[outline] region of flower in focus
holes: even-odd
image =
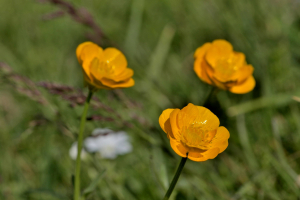
[[[130,87],[134,85],[134,81],[132,77],[134,73],[132,69],[127,68],[127,61],[125,57],[122,52],[115,48],[107,48],[104,50],[97,45],[91,42],[84,42],[77,47],[76,52],[77,58],[79,62],[82,67],[84,73],[84,77],[85,81],[90,87],[100,89],[106,89],[125,88]]]
[[[74,160],[76,160],[77,156],[77,151],[78,153],[77,146],[77,142],[74,142],[71,147],[69,151],[69,156]],[[85,150],[83,149],[82,148],[81,155],[81,159],[84,160],[87,156],[87,154]]]
[[[252,75],[254,70],[253,66],[246,63],[244,54],[240,52],[233,51],[232,45],[228,42],[224,40],[216,40],[211,43],[206,43],[195,51],[194,57],[195,59],[194,66],[194,70],[199,78],[203,81],[207,83],[218,87],[225,90],[228,90],[233,93],[241,94],[249,92],[255,87],[255,80]]]
[[[227,148],[230,135],[228,131],[225,127],[221,126],[219,127],[220,122],[217,116],[213,114],[210,110],[204,107],[200,106],[196,106],[190,103],[190,104],[182,109],[167,109],[163,111],[159,118],[159,123],[161,127],[167,135],[169,139],[172,148],[179,156],[183,157],[187,157],[194,161],[204,161],[215,158],[218,154],[222,152]]]
[[[85,149],[89,152],[99,152],[103,158],[114,159],[119,155],[127,154],[128,153],[132,151],[132,146],[129,140],[127,133],[123,131],[115,132],[109,129],[105,129],[97,128],[92,133],[93,136],[86,138],[84,142]]]

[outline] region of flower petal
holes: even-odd
[[[196,119],[198,114],[198,110],[195,105],[194,105],[190,103],[187,106],[180,110],[180,112],[178,114],[178,125],[179,129],[182,129],[185,125],[185,127],[190,125]]]
[[[225,40],[220,39],[218,40],[213,41],[212,45],[208,50],[206,54],[206,59],[209,64],[214,68],[215,67],[217,62],[220,58],[224,58],[229,57],[233,50],[233,48],[231,44]]]
[[[170,133],[171,137],[172,137],[178,141],[180,140],[180,136],[178,124],[177,118],[178,114],[180,111],[180,109],[175,109],[170,115],[170,122],[172,130],[172,136]]]
[[[232,87],[230,88],[229,89],[230,92],[238,94],[242,94],[247,93],[253,90],[255,86],[256,83],[254,78],[255,77],[251,76],[250,77],[240,84]]]
[[[188,157],[190,159],[194,161],[199,161],[197,162],[204,161],[205,161],[209,159],[213,159],[218,155],[220,151],[219,148],[212,148],[214,149],[210,149],[202,153],[200,152],[189,152]]]
[[[204,59],[202,63],[203,69],[203,73],[205,73],[210,80],[212,84],[213,85],[225,90],[227,89],[225,84],[220,82],[221,81],[219,81],[214,77],[214,73],[215,73],[213,68],[210,66],[209,65]]]
[[[101,82],[104,86],[106,86],[112,89],[120,88],[124,88],[131,87],[135,84],[135,81],[131,78],[123,81],[117,82],[114,81],[110,79],[104,78],[103,79],[102,77]]]
[[[234,52],[233,55],[234,53],[232,64],[233,64],[233,68],[238,69],[243,68],[241,67],[245,66],[246,62],[245,60],[246,58],[244,53],[240,52]]]
[[[216,86],[221,89],[226,90],[228,89],[225,83],[223,83],[218,80],[214,77],[211,78],[211,79],[215,86]]]
[[[172,130],[170,122],[170,114],[176,109],[167,109],[163,111],[159,118],[159,122],[160,126],[162,129],[168,136],[169,138],[169,134],[172,134]]]
[[[94,58],[90,65],[90,72],[91,76],[90,80],[87,80],[86,78],[87,83],[99,89],[111,89],[111,87],[109,87],[103,84],[101,80],[102,78],[102,73],[98,71],[100,70],[99,65],[99,59],[95,58]]]
[[[244,66],[245,62],[245,55],[242,53],[237,52],[233,52],[229,54],[228,57],[220,57],[220,58],[217,62],[215,67],[214,68],[215,74],[214,72],[214,77],[221,82],[236,81],[234,80],[238,79],[233,76]]]
[[[201,154],[203,155],[203,156],[209,159],[214,159],[220,152],[219,148],[214,148],[212,149],[211,149]]]
[[[82,49],[87,46],[90,45],[94,45],[94,43],[88,41],[88,42],[81,43],[76,49],[76,55],[79,63],[82,64],[82,62],[83,62],[81,57]]]
[[[189,152],[188,157],[189,159],[194,161],[199,162],[208,160],[209,159],[205,157],[199,152]]]
[[[188,154],[188,149],[184,147],[181,143],[171,138],[170,139],[170,144],[172,148],[175,152],[177,154],[182,157],[186,157],[187,152]]]
[[[222,153],[228,146],[228,140],[225,141],[221,144],[220,145],[218,148],[220,149],[220,152],[218,153]]]
[[[253,74],[254,69],[252,65],[246,65],[244,66],[238,71],[237,72],[235,76],[235,77],[239,84],[240,83],[244,81]]]
[[[196,59],[194,63],[194,70],[198,77],[203,81],[209,84],[212,84],[212,82],[208,76],[207,73],[204,68],[203,63],[203,57],[200,57],[196,58]]]
[[[110,77],[111,79],[117,82],[124,80],[126,80],[132,77],[134,73],[134,71],[132,69],[128,68],[126,68],[123,72],[118,75]]]
[[[103,59],[103,49],[97,45],[91,42],[86,42],[80,45],[79,45],[76,51],[76,54],[79,62],[82,66],[83,69],[88,77],[90,78],[90,65],[94,58],[97,58],[99,61]]]
[[[211,148],[220,147],[224,148],[224,144],[225,146],[227,145],[223,143],[226,141],[228,141],[229,137],[230,137],[230,133],[229,132],[225,127],[221,126],[217,128],[217,131],[209,146]],[[225,151],[222,149],[221,149],[221,150]]]
[[[210,110],[204,107],[200,106],[196,106],[190,103],[185,107],[178,113],[178,126],[181,130],[185,125],[186,127],[192,124],[195,126],[201,126],[201,128],[204,132],[209,131],[216,129],[219,125],[219,120],[217,116],[213,114]]]
[[[198,48],[196,50],[194,54],[194,58],[203,58],[208,49],[210,48],[212,44],[210,43],[205,43],[205,44]]]
[[[121,73],[126,69],[127,65],[127,61],[123,53],[117,49],[115,48],[106,48],[104,51],[104,60],[114,66],[114,74],[117,75]]]

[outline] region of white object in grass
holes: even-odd
[[[78,148],[77,142],[74,142],[71,147],[69,151],[69,154],[72,159],[75,160],[77,159],[77,150],[78,152],[77,148]],[[85,150],[83,149],[82,148],[81,155],[81,159],[84,160],[86,158],[87,154]]]
[[[129,143],[129,138],[126,132],[123,131],[115,132],[111,130],[106,128],[102,129],[100,128],[96,128],[92,133],[93,136],[86,138],[84,142],[85,149],[89,152],[99,152],[103,158],[111,159],[115,159],[118,155],[121,155],[126,154],[132,151],[132,146],[130,142]]]

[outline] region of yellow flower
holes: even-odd
[[[132,77],[134,73],[132,69],[127,68],[127,61],[125,57],[122,52],[115,48],[107,48],[104,50],[97,45],[91,42],[85,42],[77,46],[76,53],[78,60],[82,67],[84,74],[84,78],[87,84],[92,88],[105,89],[126,88],[134,85],[134,81]]]
[[[232,45],[228,42],[224,40],[216,40],[211,43],[206,43],[195,51],[194,57],[195,59],[194,66],[194,70],[198,76],[201,80],[207,83],[218,87],[225,90],[228,90],[233,93],[241,94],[249,92],[255,87],[255,80],[252,75],[254,70],[253,66],[246,63],[244,54],[240,52],[233,51]]]
[[[210,110],[204,107],[200,106],[196,106],[190,103],[190,104],[182,109],[167,109],[163,111],[159,118],[159,123],[161,127],[167,135],[169,139],[172,148],[180,157],[186,157],[188,153],[188,158],[194,161],[204,161],[215,158],[218,154],[222,152],[227,148],[230,135],[228,131],[225,127],[221,126],[219,127],[220,122],[217,116],[213,114]]]

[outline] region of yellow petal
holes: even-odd
[[[172,130],[170,122],[170,114],[176,109],[167,109],[163,111],[159,118],[159,122],[160,126],[165,133],[169,136],[170,132],[172,135]]]
[[[199,58],[195,60],[194,63],[194,70],[197,75],[202,81],[206,82],[202,76],[202,69],[201,64],[202,58]]]
[[[97,45],[93,43],[86,43],[81,46],[79,45],[78,49],[79,55],[78,57],[84,62],[85,60],[89,60],[92,61],[96,56],[100,61],[103,57],[103,49]]]
[[[230,136],[230,133],[229,132],[225,127],[221,126],[217,128],[217,131],[214,137],[211,141],[209,147],[212,148],[220,147],[220,146],[224,147],[224,143],[226,140],[227,142]]]
[[[241,52],[234,52],[234,57],[233,55],[232,60],[233,68],[238,69],[239,69],[244,66],[245,66],[246,63],[245,58],[245,54],[244,54]]]
[[[199,148],[205,150],[209,149],[208,145],[215,133],[210,135],[209,133],[217,129],[219,125],[219,120],[211,111],[206,108],[199,106],[195,106],[191,104],[188,105],[188,106],[182,109],[181,113],[179,113],[178,118],[178,122],[180,121],[180,117],[186,115],[184,113],[189,113],[188,116],[185,120],[186,120],[185,124],[179,129],[181,130],[180,135],[181,135],[180,140],[185,146],[195,148]],[[181,116],[179,115],[182,114]]]
[[[214,85],[221,89],[226,90],[228,89],[225,83],[223,83],[218,80],[214,77],[211,78],[211,79]]]
[[[90,84],[92,82],[91,78],[87,75],[85,71],[82,69],[83,73],[84,79],[86,82],[86,83]]]
[[[97,45],[91,42],[86,42],[80,45],[79,45],[76,51],[77,57],[79,62],[82,66],[83,69],[88,77],[91,78],[90,75],[90,69],[91,63],[95,57],[96,58],[97,58],[100,62],[103,57],[103,49]]]
[[[202,57],[198,57],[198,59],[197,57],[194,63],[194,70],[198,77],[203,81],[209,84],[213,84],[212,83],[205,70],[206,69],[203,69],[204,66],[202,65],[203,61],[203,58]]]
[[[201,154],[203,155],[203,156],[209,159],[213,159],[218,155],[220,151],[219,148],[215,148],[211,149]]]
[[[196,127],[197,126],[201,127],[201,129],[205,132],[209,131],[214,130],[219,126],[219,120],[217,116],[213,114],[210,110],[204,107],[200,106],[196,106],[190,103],[185,107],[178,113],[178,126],[180,130],[181,128],[185,126],[186,127],[192,124]]]
[[[238,72],[236,73],[234,78],[239,82],[237,83],[240,83],[244,81],[253,74],[254,69],[252,65],[247,65],[243,66],[240,70],[236,71]]]
[[[210,80],[213,83],[211,84],[217,87],[225,90],[227,89],[226,85],[218,80],[214,77],[215,72],[213,68],[205,61],[207,60],[203,60],[202,67],[203,65],[203,72],[207,74],[207,76]]]
[[[194,54],[194,58],[203,58],[208,49],[210,48],[212,44],[210,43],[205,43],[205,44],[198,48],[196,50]]]
[[[214,77],[221,82],[226,82],[234,80],[234,76],[236,73],[238,71],[244,66],[245,62],[245,55],[242,53],[236,52],[232,52],[226,57],[220,57],[216,63],[216,65],[214,68]]]
[[[228,140],[225,141],[217,147],[221,150],[220,151],[219,153],[222,153],[228,146]]]
[[[188,157],[190,159],[194,161],[201,162],[201,161],[205,161],[209,159],[213,159],[218,155],[220,151],[219,148],[212,148],[214,149],[210,149],[202,153],[196,152],[198,151],[194,152],[189,152]]]
[[[170,115],[170,122],[172,130],[172,136],[170,133],[170,136],[178,141],[180,140],[180,136],[179,129],[177,121],[177,117],[179,112],[180,112],[180,109],[175,109]]]
[[[133,86],[135,82],[134,81],[132,78],[130,78],[120,81],[115,81],[111,79],[102,76],[106,75],[101,67],[98,66],[101,64],[103,64],[103,62],[100,63],[99,60],[100,59],[94,58],[90,66],[90,72],[93,84],[99,88],[111,89],[120,88],[125,88]]]
[[[208,158],[204,157],[201,153],[197,152],[189,152],[188,157],[189,159],[197,162],[200,162],[208,160]]]
[[[96,88],[101,89],[105,89],[109,90],[113,88],[103,85],[102,82],[99,80],[93,79],[92,83],[90,84]]]
[[[102,77],[100,72],[99,74],[99,60],[98,58],[94,58],[90,64],[89,69],[90,73],[90,77],[86,76],[83,77],[85,77],[85,81],[90,85],[99,89],[110,89],[109,87],[105,86],[101,83],[101,79]]]
[[[110,78],[115,81],[118,82],[124,80],[126,80],[132,77],[134,73],[134,71],[132,69],[128,68],[126,68],[121,74],[112,76]]]
[[[205,129],[209,131],[213,130],[219,126],[220,122],[217,116],[214,114],[208,109],[204,107],[200,106],[196,106],[198,110],[198,116],[196,120],[197,123],[203,125],[203,129],[205,126]]]
[[[170,144],[172,148],[175,152],[177,154],[182,157],[186,157],[186,155],[188,151],[188,149],[186,148],[179,142],[174,139],[170,138]]]
[[[240,84],[232,87],[230,88],[229,89],[230,92],[238,94],[242,94],[247,93],[253,90],[255,86],[255,80],[253,76],[250,76],[250,77]]]
[[[114,70],[114,74],[117,75],[123,72],[127,66],[127,61],[123,53],[117,49],[115,48],[106,48],[104,51],[104,60],[109,63],[109,64],[113,66]]]
[[[233,48],[231,44],[225,40],[219,39],[221,40],[217,40],[213,41],[212,45],[208,50],[206,54],[206,59],[209,64],[214,68],[219,59],[224,58],[225,58],[229,57],[233,50]]]
[[[110,90],[108,89],[112,89],[108,87],[103,85],[100,81],[94,80],[89,81],[85,80],[87,82],[85,82],[89,87],[90,88],[105,89]]]
[[[217,87],[225,90],[227,89],[225,84],[220,82],[221,81],[219,81],[214,77],[214,73],[215,73],[213,68],[210,66],[209,65],[204,59],[202,63],[203,69],[203,73],[206,74],[206,75],[210,81],[212,85],[217,86]]]
[[[108,79],[104,77],[100,80],[103,85],[108,87],[112,89],[121,88],[125,88],[134,86],[135,83],[133,79],[131,78],[123,81],[117,82],[114,81],[110,79]]]
[[[187,127],[195,121],[195,120],[198,116],[198,110],[196,106],[190,103],[187,106],[180,110],[180,112],[178,114],[178,125],[179,129],[182,129],[183,127]]]
[[[88,41],[88,42],[81,43],[77,48],[76,51],[76,55],[79,63],[82,64],[81,54],[83,47],[87,46],[88,45],[93,45],[94,43]]]
[[[103,77],[103,72],[99,66],[99,64],[101,64],[97,58],[95,58],[92,62],[90,66],[91,75],[92,83],[95,87],[103,89],[108,89],[125,88],[130,87],[134,85],[134,80],[131,78],[129,78],[129,79],[117,82],[107,78]]]
[[[98,58],[94,58],[91,62],[89,66],[89,70],[91,75],[92,75],[93,79],[101,80],[100,79],[102,78],[102,74],[100,70],[99,63],[100,65],[100,62]]]

